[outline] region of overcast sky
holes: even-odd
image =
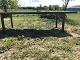
[[[62,0],[19,0],[19,5],[22,6],[26,6],[24,7],[29,6],[40,6],[38,5],[42,4],[42,6],[47,5],[47,6],[50,5],[57,5],[62,6],[63,4]],[[68,5],[69,6],[71,6],[80,5],[80,0],[72,0],[74,1],[70,1]]]

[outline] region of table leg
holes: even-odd
[[[57,15],[55,15],[56,25],[56,29],[57,27]]]
[[[12,15],[10,15],[11,22],[11,26],[13,29],[13,26]]]
[[[62,32],[64,32],[64,26],[65,22],[64,24],[65,20],[65,14],[63,14],[62,17]]]
[[[2,14],[1,17],[2,29],[3,33],[5,33],[5,30],[4,19]]]

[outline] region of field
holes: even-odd
[[[0,60],[80,60],[80,14],[79,12],[76,14],[67,14],[67,16],[65,24],[65,33],[61,32],[61,21],[62,20],[58,19],[58,28],[55,28],[55,20],[53,19],[40,18],[40,16],[38,15],[13,15],[13,20],[14,28],[11,28],[10,20],[9,18],[5,18],[6,32],[6,34],[2,34],[1,31],[1,21],[0,24]]]

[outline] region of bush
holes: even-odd
[[[53,14],[40,14],[40,18],[42,18],[53,19],[55,18],[55,15]]]

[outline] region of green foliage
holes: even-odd
[[[0,0],[0,8],[5,12],[7,12],[7,9],[11,9],[18,8],[18,3],[17,5],[18,1],[16,0]]]
[[[10,9],[14,9],[18,8],[18,0],[13,0],[9,2],[10,4]]]
[[[61,10],[59,6],[58,5],[54,5],[56,6],[53,6],[54,10]]]
[[[42,10],[49,11],[53,10],[52,11],[58,10],[56,11],[61,10],[59,6],[57,5],[53,5],[45,6],[47,5],[42,6],[40,3],[40,6],[34,7],[26,6],[28,7],[19,7],[19,9],[24,9],[28,10],[29,9],[36,10],[40,10],[41,11]]]
[[[49,5],[49,10],[60,10],[60,7],[57,5]]]
[[[40,50],[40,49],[36,47],[22,52],[17,51],[12,53],[12,58],[13,58],[17,59],[15,58],[23,60],[25,57],[32,56],[39,58],[37,59],[42,58],[48,58],[49,56],[50,55],[46,52]]]
[[[21,60],[22,60],[25,58],[22,56],[22,52],[16,51],[17,52],[13,52],[11,58],[11,59],[16,60],[16,59]]]
[[[68,24],[72,24],[70,25],[76,26],[80,25],[80,21],[78,20],[80,20],[79,16],[80,18],[80,13],[76,13],[78,14],[68,14],[67,16],[66,23]],[[77,19],[76,20],[76,18],[77,18]]]
[[[59,57],[55,56],[50,59],[51,60],[61,60]]]
[[[49,10],[52,10],[52,6],[50,4],[49,6]]]
[[[48,6],[43,6],[43,10],[49,10]]]
[[[49,53],[54,53],[55,52],[53,48],[50,48],[49,51]]]
[[[55,19],[55,15],[53,14],[40,14],[40,18],[44,18],[51,19]]]
[[[2,53],[9,50],[9,48],[4,46],[1,46],[0,49],[0,53]]]
[[[14,44],[13,40],[14,41],[16,40],[13,38],[6,38],[2,41],[4,42],[0,42],[0,53],[2,53],[10,49]]]
[[[61,10],[65,10],[65,5],[63,4],[61,8]]]
[[[19,41],[23,39],[24,37],[24,35],[20,36],[18,34],[18,38],[17,38]]]

